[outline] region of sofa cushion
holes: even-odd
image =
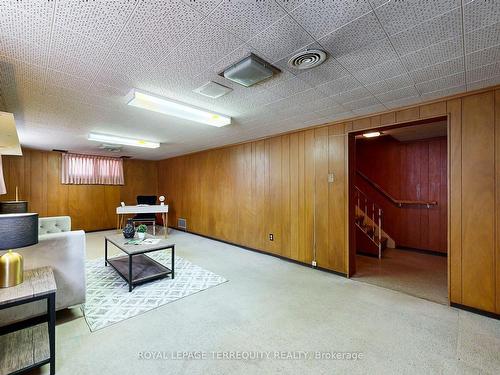
[[[48,234],[66,232],[71,231],[71,218],[68,216],[59,216],[57,217],[51,217],[39,218],[39,236]]]

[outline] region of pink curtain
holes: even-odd
[[[2,161],[1,154],[0,156],[0,195],[5,194],[6,194],[6,188],[3,173]]]
[[[123,160],[119,158],[106,157],[102,156],[83,155],[66,153],[62,155],[62,161],[61,182],[64,184],[94,184],[117,185],[124,185]]]

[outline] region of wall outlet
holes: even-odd
[[[317,266],[317,263],[314,259],[312,262],[312,266],[315,267]]]
[[[270,241],[274,241],[274,236],[271,232],[271,234],[269,234],[269,239]]]

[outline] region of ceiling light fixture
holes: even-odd
[[[129,105],[149,110],[184,119],[217,127],[221,127],[231,124],[231,117],[212,112],[173,100],[159,97],[134,89],[128,95],[129,99],[127,103]]]
[[[161,143],[137,139],[127,138],[118,136],[102,134],[94,133],[89,133],[88,140],[93,141],[101,142],[109,144],[116,144],[123,145],[140,147],[149,148],[159,148]]]
[[[234,82],[244,86],[249,87],[255,84],[272,77],[280,72],[280,70],[254,54],[249,54],[251,55],[227,68],[220,75]]]
[[[380,136],[381,134],[380,132],[377,131],[375,132],[364,133],[363,136],[363,137],[368,138],[372,138]]]

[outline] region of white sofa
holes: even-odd
[[[56,309],[59,310],[81,304],[85,302],[85,259],[86,247],[84,231],[71,231],[71,219],[67,216],[39,218],[39,243],[29,247],[14,250],[22,255],[24,259],[24,269],[30,269],[49,265],[53,270],[57,286],[56,301]],[[0,326],[41,314],[45,311],[45,302],[37,302],[32,304],[0,311]]]

